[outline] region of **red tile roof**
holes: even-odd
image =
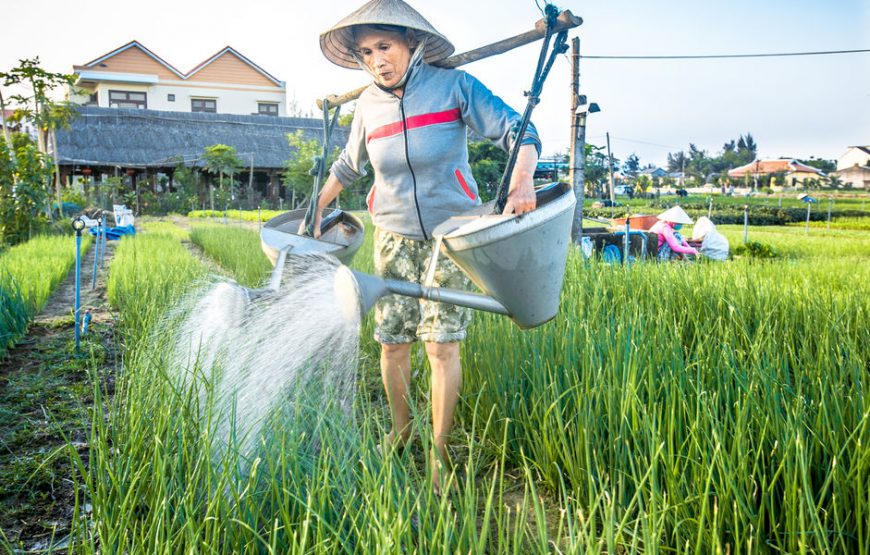
[[[742,177],[746,175],[765,175],[775,173],[793,173],[800,172],[824,175],[822,171],[814,167],[803,164],[793,159],[776,159],[774,160],[756,160],[750,163],[731,170],[728,173],[729,177]]]

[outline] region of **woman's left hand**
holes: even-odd
[[[513,214],[520,215],[532,211],[536,208],[536,197],[533,180],[534,172],[537,165],[537,151],[534,145],[524,145],[520,148],[512,176],[507,200],[503,214]]]
[[[530,179],[521,183],[512,182],[503,214],[512,214],[521,215],[525,213],[533,211],[536,207],[536,196],[532,180]]]

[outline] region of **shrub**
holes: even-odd
[[[751,258],[768,259],[777,258],[777,253],[770,245],[755,241],[750,241],[735,248],[733,252],[733,256],[746,256]]]

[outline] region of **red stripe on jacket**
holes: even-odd
[[[406,129],[411,129],[444,123],[447,123],[460,120],[461,114],[459,107],[455,109],[413,116],[406,119]],[[403,132],[403,127],[402,121],[397,121],[374,129],[367,137],[366,141],[367,143],[373,140],[393,136]]]
[[[374,214],[374,197],[376,188],[377,187],[373,185],[366,197],[366,202],[369,214]]]
[[[466,194],[471,200],[475,200],[476,196],[471,190],[459,169],[455,169],[455,175],[459,183]]]

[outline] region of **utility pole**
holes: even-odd
[[[606,132],[606,136],[608,156],[609,184],[609,191],[611,206],[612,207],[615,202],[614,180],[613,171],[613,160],[610,147],[610,143],[609,132]]]
[[[575,193],[576,202],[572,226],[572,240],[577,243],[581,242],[583,231],[583,205],[585,194],[585,142],[586,110],[580,110],[581,100],[579,93],[579,72],[580,40],[575,36],[572,40],[571,119],[570,180]]]

